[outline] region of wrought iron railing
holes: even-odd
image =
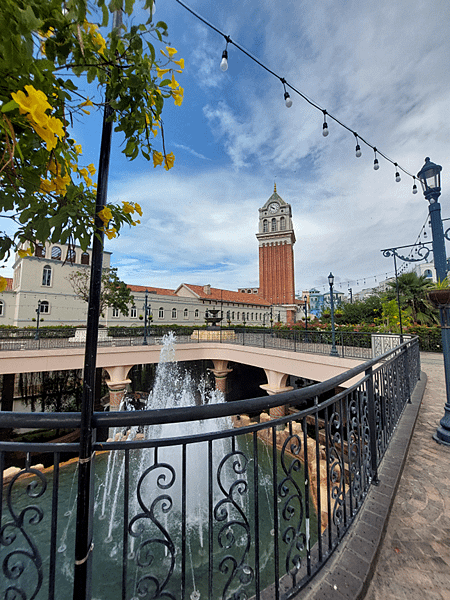
[[[91,475],[95,501],[90,509],[90,522],[81,524],[92,532],[94,545],[84,560],[93,573],[86,597],[116,599],[157,598],[187,600],[227,598],[286,599],[294,597],[319,570],[339,544],[362,505],[371,484],[378,481],[378,467],[421,371],[418,339],[412,339],[379,358],[368,361],[331,380],[291,392],[249,400],[162,410],[93,413],[92,428],[109,427],[115,441],[94,442]],[[72,596],[77,464],[62,463],[67,453],[78,453],[78,443],[32,444],[0,441],[1,500],[0,561],[0,595],[4,599],[67,598]],[[0,428],[79,428],[80,414],[19,414],[0,412]],[[287,407],[284,416],[272,419],[268,413],[281,405]],[[23,452],[24,462],[20,469],[4,469],[16,459]],[[36,461],[52,464],[47,470],[32,466]],[[211,424],[206,430],[196,429],[198,423]],[[349,381],[360,376],[358,382],[346,388]]]
[[[208,336],[205,329],[191,328],[187,327],[179,328],[175,327],[169,328],[176,333],[178,343],[218,342],[310,353],[323,354],[330,354],[332,339],[331,331],[292,331],[249,328],[218,329]],[[70,329],[41,330],[37,339],[34,329],[0,330],[0,350],[40,350],[56,348],[84,348],[85,341],[81,336],[77,337],[76,328]],[[338,332],[335,337],[338,355],[342,357],[362,359],[371,358],[381,352],[373,352],[373,334],[366,332]],[[99,336],[98,347],[130,346],[143,345],[145,335],[141,329],[123,327],[99,330],[104,333]],[[150,327],[146,336],[147,345],[159,344],[162,338],[168,331],[168,327]],[[391,341],[387,347],[398,345],[399,335],[377,334],[375,337]]]

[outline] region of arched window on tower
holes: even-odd
[[[53,246],[52,250],[51,251],[51,258],[55,260],[61,260],[61,254],[62,256],[61,248],[57,246]]]
[[[286,228],[286,219],[283,215],[280,219],[280,230],[285,230]]]
[[[267,233],[268,231],[268,223],[267,219],[264,219],[263,222],[263,233]]]
[[[35,256],[38,257],[45,257],[45,248],[42,243],[39,243],[39,242],[35,244]]]
[[[75,263],[76,259],[76,253],[74,248],[69,247],[67,251],[66,260],[67,262],[71,263]]]
[[[271,225],[271,231],[273,232],[277,231],[277,225],[276,218],[272,218]]]
[[[85,252],[84,251],[81,255],[81,264],[84,265],[89,265],[89,262],[90,258],[89,253]]]

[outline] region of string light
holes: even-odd
[[[394,163],[394,165],[396,168],[397,169],[395,175],[395,180],[397,183],[401,181],[401,177],[399,172],[398,169],[398,164],[396,163]]]
[[[374,148],[374,161],[373,168],[374,170],[378,170],[379,168],[379,162],[377,156],[377,150],[378,149]]]
[[[298,95],[313,107],[320,111],[342,127],[355,135],[357,143],[356,150],[356,156],[360,158],[361,154],[360,142],[377,151],[378,155],[385,159],[396,167],[396,182],[400,181],[400,171],[414,179],[413,194],[417,193],[417,187],[415,183],[415,176],[399,165],[385,154],[376,148],[366,140],[357,134],[348,126],[316,103],[305,94],[287,82],[276,73],[269,68],[253,55],[228,36],[197,13],[181,0],[174,0],[181,6],[208,27],[223,37],[227,43],[231,43],[239,50],[266,71],[278,79],[283,81],[287,84],[291,91]],[[221,69],[225,71],[228,67],[227,57],[228,58],[226,49],[222,56]],[[325,138],[328,134],[328,125],[324,118],[323,133]],[[374,160],[374,169],[376,164]]]
[[[328,126],[326,119],[327,111],[325,110],[323,110],[324,120],[323,124],[323,128],[322,135],[325,137],[327,137],[329,133]]]
[[[357,158],[361,157],[362,154],[358,139],[358,135],[355,133],[354,133],[356,141],[356,143],[355,154]]]
[[[286,82],[284,78],[281,78],[280,80],[283,85],[284,89],[284,94],[285,104],[287,108],[290,108],[292,105],[293,104],[292,99],[291,99],[289,94],[286,89]]]
[[[417,191],[416,179],[414,175],[413,178],[413,182],[414,180],[412,191],[413,194],[417,194],[418,189]]]

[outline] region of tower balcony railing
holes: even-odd
[[[294,597],[316,575],[343,540],[361,508],[372,484],[378,480],[378,469],[394,431],[420,375],[419,341],[415,338],[328,381],[299,390],[248,400],[152,410],[93,414],[92,423],[95,432],[106,427],[110,432],[109,442],[94,441],[91,474],[94,500],[85,527],[92,532],[93,545],[86,559],[93,573],[86,597],[115,599],[160,598],[182,600],[245,598],[286,600]],[[77,476],[77,463],[78,443],[21,443],[2,440],[0,444],[1,499],[0,560],[0,594],[1,598],[43,599],[72,597]],[[0,414],[0,428],[79,428],[80,413]]]

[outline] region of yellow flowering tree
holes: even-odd
[[[70,133],[73,119],[88,119],[91,111],[103,106],[104,98],[89,97],[82,86],[96,83],[99,90],[107,90],[115,128],[124,138],[123,151],[128,159],[135,159],[139,154],[168,170],[174,165],[173,152],[166,153],[161,115],[164,101],[171,98],[178,107],[183,100],[183,90],[175,78],[184,68],[184,59],[178,59],[176,49],[164,42],[168,26],[152,19],[153,0],[143,0],[150,19],[145,23],[127,25],[127,18],[131,16],[135,0],[94,0],[87,5],[86,0],[2,0],[0,11],[0,204],[3,217],[14,222],[13,233],[0,230],[0,261],[27,242],[21,252],[31,253],[36,242],[77,242],[84,250],[91,241],[94,223],[96,184],[96,166],[83,162],[83,149]],[[124,225],[137,225],[142,214],[140,206],[134,202],[109,203],[99,214],[106,237],[115,237]],[[123,25],[112,29],[108,25],[111,13],[123,8]]]

